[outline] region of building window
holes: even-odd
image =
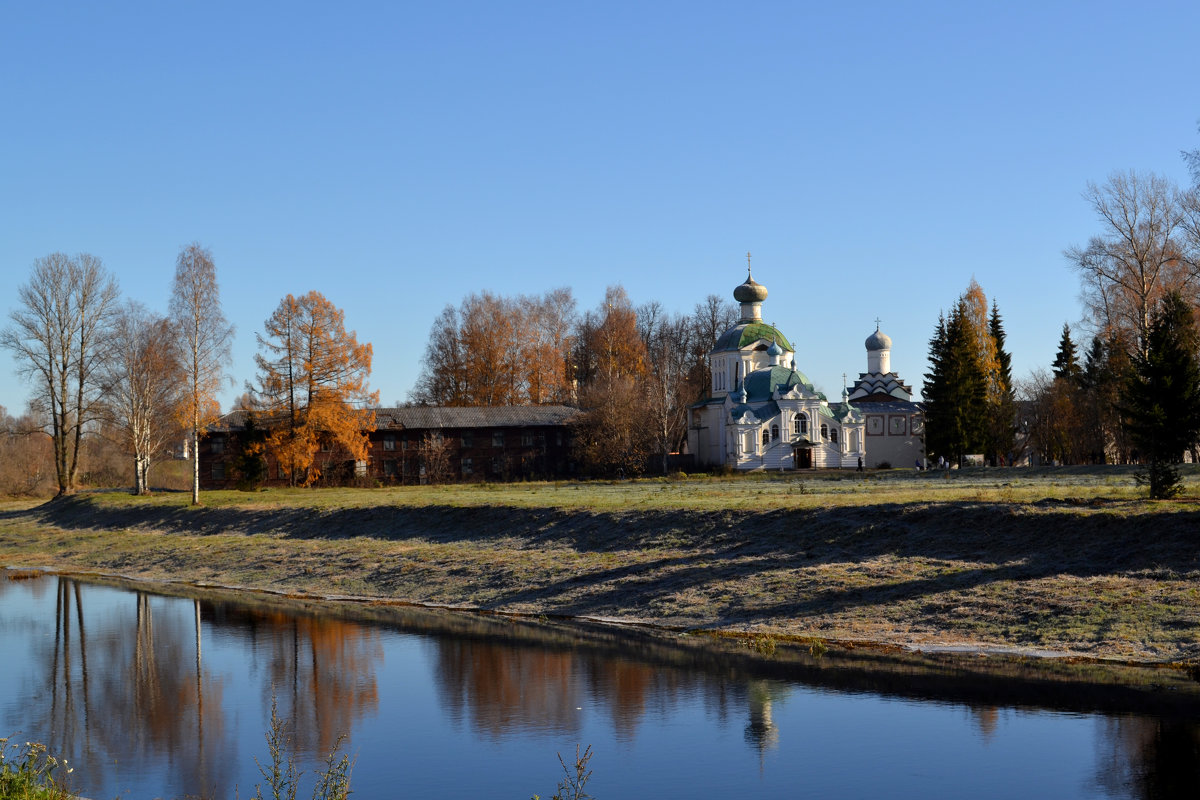
[[[497,448],[504,448],[504,431],[494,431],[492,435],[492,447]]]
[[[794,418],[793,424],[794,434],[798,436],[803,436],[808,434],[808,419],[806,415],[802,413],[798,413]]]
[[[768,429],[764,428],[761,435],[762,444],[765,445],[769,444],[770,439],[770,435]]]
[[[780,430],[778,425],[771,425],[771,440],[779,440]]]
[[[838,442],[838,430],[835,428],[830,431],[830,440],[833,444]]]
[[[408,438],[406,434],[401,437],[401,450],[408,450]]]
[[[383,435],[383,451],[395,451],[396,438],[394,433],[388,433]]]
[[[390,459],[383,462],[383,471],[385,477],[393,478],[397,476],[397,467],[395,459]]]
[[[214,462],[211,466],[211,476],[213,481],[221,481],[225,480],[225,466],[224,462]]]
[[[368,462],[365,460],[355,460],[355,473],[356,477],[366,477],[368,473]]]
[[[563,435],[561,430],[556,432],[556,445],[560,447],[563,445]]]
[[[331,452],[332,446],[330,441],[324,438],[320,443],[320,452]]]
[[[853,430],[847,431],[847,438],[848,446],[851,451],[857,451],[859,448],[857,431]]]
[[[532,432],[524,431],[521,436],[521,445],[524,447],[529,447],[533,446],[534,442],[534,438]]]
[[[461,464],[462,474],[465,476],[470,476],[473,472],[473,463],[472,459],[468,457],[469,458],[463,458]]]
[[[464,431],[461,435],[461,446],[465,449],[469,449],[474,447],[473,435],[473,431]]]
[[[822,424],[820,427],[820,433],[822,440],[828,439],[829,434],[829,430],[827,424]]]
[[[210,452],[216,454],[225,453],[225,436],[215,436],[210,439]]]

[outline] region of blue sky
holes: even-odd
[[[728,296],[745,275],[745,252],[754,252],[754,276],[771,291],[763,313],[793,339],[799,368],[831,396],[867,366],[863,344],[877,317],[894,341],[892,366],[919,391],[935,319],[975,278],[1000,305],[1018,378],[1052,362],[1063,323],[1080,320],[1079,282],[1061,252],[1100,230],[1080,193],[1116,170],[1152,171],[1186,183],[1180,151],[1200,146],[1200,4],[1179,2],[716,3],[691,2],[400,3],[0,3],[0,311],[10,311],[35,259],[55,251],[96,254],[118,278],[124,294],[165,313],[175,258],[182,246],[196,240],[214,252],[226,314],[238,328],[226,406],[254,373],[255,335],[283,295],[318,290],[345,311],[347,326],[375,347],[372,383],[386,405],[407,399],[435,316],[474,290],[512,295],[570,286],[582,310],[601,303],[606,285],[622,283],[636,304],[653,299],[684,313],[711,292]],[[0,405],[19,413],[30,393],[6,352],[0,355]]]

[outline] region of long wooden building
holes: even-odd
[[[500,481],[559,477],[571,474],[573,467],[570,457],[571,421],[580,411],[564,406],[476,407],[415,407],[375,409],[375,430],[368,432],[369,444],[367,460],[354,461],[332,444],[322,445],[315,461],[325,484],[391,485],[462,481]],[[199,447],[201,486],[207,489],[234,488],[243,479],[237,467],[248,437],[247,428],[256,424],[246,411],[228,413],[209,428]],[[287,486],[292,479],[268,451],[265,458],[266,474],[260,485]]]

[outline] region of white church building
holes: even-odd
[[[700,466],[727,466],[740,470],[768,469],[854,468],[865,462],[865,414],[849,402],[848,392],[844,389],[841,402],[831,403],[796,366],[794,348],[779,330],[763,321],[761,308],[768,291],[749,274],[745,282],[734,289],[734,299],[741,305],[740,321],[720,336],[709,356],[712,379],[708,397],[690,407],[688,447]]]

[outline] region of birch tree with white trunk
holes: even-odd
[[[199,442],[204,430],[219,414],[217,395],[226,378],[226,369],[231,362],[231,348],[234,330],[223,314],[215,268],[211,252],[196,242],[184,247],[178,256],[170,305],[171,316],[176,330],[174,342],[184,377],[183,409],[191,445],[190,450],[193,463],[192,504],[199,504]]]
[[[118,312],[113,328],[104,385],[104,393],[112,424],[123,445],[133,458],[135,480],[134,493],[140,495],[150,493],[149,474],[155,459],[167,449],[170,443],[183,434],[179,411],[183,395],[183,376],[177,348],[172,345],[172,326],[169,320],[151,312],[142,304],[130,301]]]

